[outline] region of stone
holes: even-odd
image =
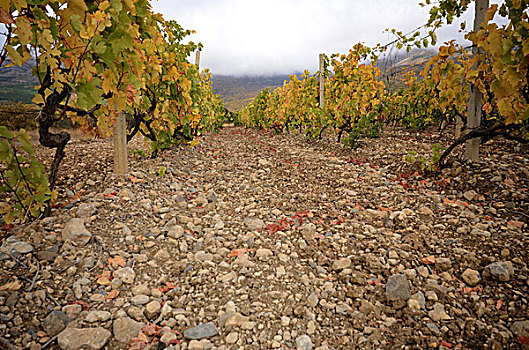
[[[129,267],[124,267],[126,268],[121,268],[115,271],[114,273],[114,277],[117,278],[121,279],[124,283],[131,284],[134,282],[136,274],[135,273],[133,269]]]
[[[205,338],[209,338],[214,336],[218,333],[217,329],[213,323],[212,322],[208,322],[208,323],[201,324],[191,328],[186,329],[184,332],[184,337],[187,339],[195,340],[199,340]]]
[[[218,199],[217,200],[217,196],[215,192],[216,191],[210,191],[205,197],[209,203],[216,203]]]
[[[152,320],[157,317],[161,310],[161,305],[159,301],[153,300],[147,304],[144,311],[144,315],[149,319]]]
[[[171,332],[166,332],[161,336],[160,341],[165,344],[168,345],[172,342],[178,339],[175,333]]]
[[[319,300],[315,294],[313,292],[312,295],[311,293],[307,299],[307,302],[309,306],[313,308],[318,304]]]
[[[104,322],[110,319],[111,315],[110,312],[104,311],[92,311],[87,314],[85,321],[90,323],[99,322]]]
[[[452,318],[445,312],[445,308],[444,305],[438,303],[433,306],[433,310],[429,311],[428,315],[432,320],[436,322],[441,321],[449,320]]]
[[[243,325],[245,323],[249,321],[249,317],[241,315],[240,313],[237,313],[230,316],[225,320],[224,325],[226,328],[233,327],[239,327]]]
[[[337,271],[341,271],[342,270],[350,267],[352,263],[350,258],[343,258],[335,261],[334,262],[332,266],[333,270]]]
[[[514,274],[514,270],[511,264],[506,262],[496,262],[490,264],[486,266],[482,274],[484,278],[494,279],[498,281],[505,282],[509,281]]]
[[[255,231],[263,229],[265,226],[264,220],[258,219],[245,218],[244,220],[244,224],[248,227],[247,228],[253,231]]]
[[[386,294],[387,298],[391,301],[398,300],[402,300],[407,301],[411,296],[411,294],[408,280],[404,274],[398,274],[390,277],[387,282],[386,287]]]
[[[48,314],[48,316],[43,320],[42,325],[48,336],[53,337],[58,334],[65,329],[68,323],[69,323],[69,319],[67,315],[63,312],[59,311],[53,311]]]
[[[171,256],[165,249],[161,249],[154,255],[154,259],[161,261],[165,261],[170,260]]]
[[[413,306],[418,306],[418,308],[419,309],[424,309],[426,305],[425,297],[423,293],[422,292],[418,292],[414,294],[413,294],[408,301],[408,306],[411,308],[417,308],[415,307],[410,306],[410,303],[411,301]]]
[[[436,270],[441,271],[446,271],[450,269],[452,265],[452,263],[450,259],[448,258],[436,258],[435,261],[435,266]]]
[[[226,342],[229,344],[235,344],[237,342],[239,335],[237,332],[230,332],[226,337]]]
[[[136,295],[131,298],[131,302],[135,305],[144,305],[148,303],[150,299],[147,295],[139,294],[141,295]]]
[[[128,317],[122,317],[115,320],[113,324],[113,330],[114,336],[119,343],[124,344],[129,344],[132,338],[137,337],[140,331],[145,325],[144,323],[135,321]]]
[[[183,227],[178,225],[175,226],[174,226],[167,232],[167,236],[170,238],[177,239],[183,236],[185,231]]]
[[[34,249],[32,245],[22,241],[18,240],[13,237],[9,237],[0,248],[0,260],[4,260],[9,258],[9,254],[13,255],[28,254],[34,251]]]
[[[36,253],[38,259],[42,261],[42,260],[47,261],[52,261],[55,259],[59,252],[59,247],[58,245],[54,245]]]
[[[80,218],[73,218],[66,224],[62,232],[62,240],[64,241],[69,240],[80,246],[84,246],[88,243],[92,236],[92,235],[86,228],[84,224],[84,220]]]
[[[134,296],[141,295],[147,295],[150,293],[150,289],[145,285],[136,285],[138,286],[133,286],[131,289],[132,292]]]
[[[257,248],[256,255],[254,255],[258,258],[266,258],[272,256],[273,256],[273,252],[269,249],[265,248],[259,248],[258,250]]]
[[[94,204],[90,203],[82,203],[79,207],[76,213],[77,216],[80,217],[91,217],[96,211],[96,207]]]
[[[467,201],[471,201],[476,197],[477,193],[473,190],[468,190],[470,191],[466,191],[463,196]]]
[[[296,338],[296,349],[299,350],[311,350],[313,347],[312,341],[308,335],[303,335]]]
[[[475,285],[480,282],[481,278],[479,272],[475,270],[467,268],[462,274],[461,277],[465,283],[466,283],[471,286]]]
[[[203,348],[203,347],[202,343],[198,340],[192,340],[189,342],[188,349],[191,350],[202,350]]]
[[[111,336],[111,333],[107,330],[101,327],[95,328],[67,328],[58,334],[58,343],[60,348],[66,350],[97,350],[103,348]]]
[[[520,343],[521,344],[521,348],[525,350],[529,349],[529,345],[527,341],[529,338],[529,320],[525,320],[523,321],[518,321],[513,323],[511,327],[511,331],[516,337]],[[522,339],[526,340],[522,344]]]

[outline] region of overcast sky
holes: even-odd
[[[387,28],[394,28],[408,32],[425,23],[428,17],[428,9],[420,8],[418,0],[238,0],[152,0],[154,10],[163,14],[165,18],[177,20],[184,28],[196,30],[197,34],[189,38],[196,42],[201,42],[204,46],[201,56],[201,67],[210,69],[215,74],[245,75],[284,74],[299,72],[307,69],[313,73],[317,69],[319,52],[328,54],[347,52],[356,42],[363,42],[369,45],[393,41],[392,35],[382,32]],[[459,25],[455,24],[450,28],[445,28],[439,32],[440,41],[456,38],[463,41],[463,34],[458,33]],[[467,28],[471,28],[473,8],[463,17],[467,20]]]

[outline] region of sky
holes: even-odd
[[[153,10],[163,14],[165,19],[174,19],[186,29],[192,29],[197,32],[188,39],[203,44],[200,64],[201,68],[209,68],[213,74],[230,75],[256,75],[289,74],[306,70],[313,72],[318,69],[318,54],[346,53],[355,43],[362,42],[368,45],[391,42],[394,38],[392,34],[384,33],[385,28],[395,28],[406,33],[426,23],[428,16],[428,9],[419,7],[419,0],[237,0],[152,0]],[[462,42],[464,34],[459,32],[459,21],[451,26],[438,31],[439,42],[455,38]],[[472,28],[473,7],[464,15],[463,20],[467,20],[467,28]]]

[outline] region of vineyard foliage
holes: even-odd
[[[96,2],[79,0],[0,0],[0,21],[5,27],[5,41],[0,50],[0,65],[11,64],[21,65],[34,60],[33,74],[39,79],[39,86],[33,101],[39,108],[38,118],[39,140],[42,145],[57,150],[49,172],[48,187],[35,189],[42,195],[49,195],[55,184],[60,163],[64,156],[64,149],[71,136],[65,131],[55,133],[50,130],[61,121],[69,120],[87,134],[100,137],[110,137],[119,111],[129,116],[129,137],[139,131],[151,141],[151,151],[166,148],[183,140],[190,141],[202,132],[221,126],[225,111],[219,98],[213,94],[208,71],[201,73],[196,66],[188,62],[189,53],[202,47],[193,43],[183,43],[184,38],[193,32],[184,29],[174,21],[165,21],[161,15],[153,12],[148,0],[109,0]],[[2,171],[14,171],[13,164],[2,159]],[[8,200],[6,207],[14,208],[15,196]],[[17,212],[19,218],[28,217],[26,213]],[[28,163],[32,168],[38,163]],[[29,214],[38,214],[35,210]]]
[[[477,32],[470,32],[467,37],[478,50],[473,54],[453,41],[440,46],[438,53],[428,61],[420,74],[409,72],[403,75],[403,89],[393,92],[383,86],[376,63],[376,53],[380,54],[384,47],[378,44],[373,50],[359,44],[354,46],[347,55],[336,55],[326,59],[328,66],[325,71],[325,108],[319,108],[317,74],[311,75],[306,71],[301,80],[294,76],[281,87],[273,91],[264,91],[239,114],[237,122],[249,126],[286,130],[294,126],[305,131],[307,135],[321,137],[323,129],[330,130],[351,147],[356,147],[360,136],[376,137],[384,125],[397,124],[413,128],[421,128],[434,125],[441,126],[455,121],[457,117],[466,122],[470,84],[479,89],[483,96],[482,125],[478,129],[468,130],[456,144],[472,137],[491,138],[499,135],[522,142],[529,141],[529,87],[528,83],[529,43],[528,1],[519,0],[492,5],[487,11],[485,21]],[[436,41],[435,30],[445,22],[450,24],[468,8],[470,0],[440,0],[430,11],[428,38],[421,37],[419,31],[407,37],[400,32],[393,31],[398,37],[398,47],[426,46]],[[436,160],[442,161],[454,147],[450,147],[441,157],[436,156]],[[501,17],[509,23],[498,25],[494,17]]]

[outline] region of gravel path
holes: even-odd
[[[310,143],[299,135],[278,135],[228,127],[217,134],[202,136],[199,147],[169,150],[156,160],[132,159],[130,177],[122,180],[111,175],[112,145],[109,141],[72,141],[61,171],[60,194],[53,216],[11,231],[12,237],[3,240],[0,256],[0,332],[4,340],[21,348],[104,349],[290,349],[350,349],[359,348],[450,349],[520,349],[529,343],[528,199],[529,177],[528,148],[491,142],[484,147],[484,160],[476,164],[456,165],[436,177],[423,175],[417,166],[401,161],[410,149],[427,155],[432,142],[445,142],[436,135],[393,132],[378,140],[367,140],[358,151],[348,151],[329,140]]]

